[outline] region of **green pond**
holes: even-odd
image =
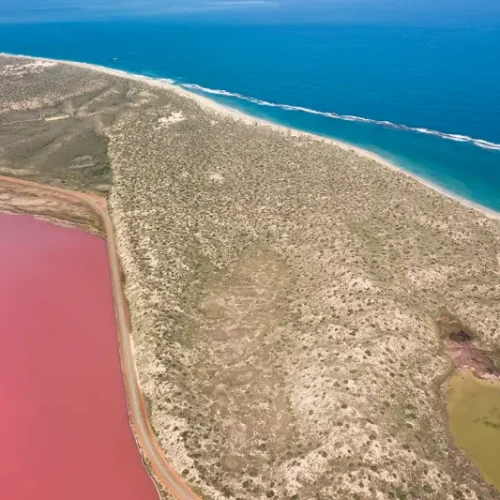
[[[450,428],[456,443],[466,454],[479,470],[486,481],[495,486],[500,492],[500,383],[496,381],[488,381],[477,378],[468,370],[462,370],[455,373],[448,382],[447,401]]]

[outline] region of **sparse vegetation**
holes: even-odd
[[[97,72],[59,65],[29,78],[51,80],[55,71],[71,73],[100,88],[128,88],[115,105],[113,119],[101,123],[113,176],[110,205],[126,280],[140,384],[150,404],[151,420],[160,444],[173,465],[204,498],[278,499],[488,499],[499,498],[455,447],[449,435],[440,386],[451,369],[436,322],[442,306],[469,326],[487,349],[494,350],[500,339],[499,288],[500,222],[441,195],[409,177],[330,143],[239,121],[174,91]],[[63,89],[49,106],[69,106]],[[102,116],[100,101],[93,101],[94,113]],[[1,91],[0,109],[12,108],[12,101],[2,103]],[[72,110],[81,105],[72,93]]]

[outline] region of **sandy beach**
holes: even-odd
[[[350,145],[256,120],[180,88],[173,83],[83,64],[0,56],[0,170],[1,174],[97,195],[107,199],[124,281],[138,381],[154,436],[169,464],[200,498],[353,500],[367,498],[498,500],[498,496],[455,443],[449,429],[443,383],[455,369],[446,347],[446,338],[474,338],[474,352],[485,352],[495,367],[500,328],[498,313],[500,237],[499,215],[449,196],[377,156]],[[17,203],[11,193],[0,193],[7,207]]]
[[[428,187],[473,209],[481,212],[491,218],[500,219],[500,213],[480,205],[457,195],[423,178],[413,174],[401,167],[368,150],[332,138],[328,138],[273,123],[241,112],[237,110],[223,105],[202,95],[189,91],[175,84],[173,80],[166,78],[155,78],[98,65],[81,62],[65,60],[58,60],[47,58],[16,54],[0,53],[0,56],[18,57],[54,63],[63,63],[77,67],[99,71],[111,75],[146,83],[155,87],[173,91],[183,96],[196,100],[200,105],[218,113],[230,116],[247,124],[265,126],[282,133],[297,136],[306,136],[316,140],[333,144],[348,151],[354,151],[360,155],[373,160],[389,168],[403,173]]]

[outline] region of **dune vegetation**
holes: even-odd
[[[442,383],[453,370],[438,324],[444,310],[468,327],[481,347],[494,352],[500,341],[500,221],[435,191],[412,178],[351,149],[317,138],[269,127],[224,112],[172,88],[61,64],[31,71],[22,81],[24,90],[6,100],[4,90],[15,76],[5,73],[5,65],[26,65],[28,60],[0,58],[0,164],[2,173],[106,193],[117,234],[133,328],[133,338],[141,388],[149,403],[150,419],[159,443],[174,467],[203,498],[358,499],[491,499],[500,497],[456,446],[449,431]],[[68,119],[24,123],[20,136],[33,129],[32,151],[18,145],[3,122],[37,118],[48,108],[53,115],[68,113]],[[73,158],[66,158],[59,127],[71,127],[64,132]],[[103,148],[86,149],[84,135]]]

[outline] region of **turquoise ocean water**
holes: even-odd
[[[177,84],[255,116],[299,129],[339,139],[375,152],[409,171],[483,206],[500,211],[500,30],[459,27],[421,28],[382,26],[262,25],[258,26],[200,25],[162,20],[86,21],[88,22],[0,25],[0,51],[92,63],[152,77],[173,79]]]

